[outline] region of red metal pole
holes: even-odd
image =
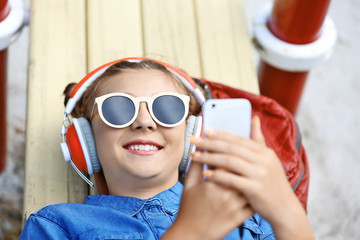
[[[8,0],[0,0],[0,22],[4,20],[9,14],[10,12],[10,6],[8,2]]]
[[[311,0],[275,0],[273,7],[272,14],[268,22],[268,25],[272,33],[285,42],[297,44],[305,44],[310,43],[318,39],[321,34],[321,29],[331,0],[319,0],[315,1]]]
[[[281,104],[286,108],[294,115],[295,115],[302,93],[309,72],[292,72],[281,70],[270,65],[263,61],[261,61],[259,67],[260,92],[263,95],[270,97],[274,99]]]
[[[7,134],[7,119],[6,110],[7,100],[6,102],[7,96],[7,80],[6,82],[7,76],[7,49],[5,49],[0,51],[0,174],[4,170],[6,161],[7,142],[6,138]],[[7,0],[0,0],[0,23],[9,15],[10,11],[10,7]]]
[[[323,23],[329,6],[330,0],[275,0],[272,12],[267,25],[270,30],[276,37],[285,42],[293,44],[306,44],[311,43],[318,39],[321,35]],[[302,93],[308,73],[309,72],[291,72],[282,70],[274,67],[263,61],[261,61],[259,69],[259,81],[261,94],[268,96],[276,100],[287,108],[291,112],[295,115]]]

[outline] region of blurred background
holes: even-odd
[[[336,25],[338,37],[337,42],[330,59],[311,71],[308,77],[296,118],[299,123],[310,166],[310,183],[308,203],[308,215],[317,239],[335,240],[348,239],[360,239],[360,152],[358,148],[360,133],[360,109],[358,105],[360,101],[360,28],[356,26],[360,23],[360,1],[354,0],[331,0],[328,14]],[[267,2],[264,0],[245,0],[249,22],[258,7]]]
[[[304,144],[308,155],[310,166],[310,185],[308,203],[308,215],[317,239],[360,239],[360,152],[357,151],[360,134],[360,111],[358,105],[360,101],[360,40],[360,28],[356,25],[360,23],[360,1],[354,0],[332,0],[330,6],[328,14],[336,24],[338,39],[331,58],[326,62],[312,70],[307,81],[296,118],[300,126]],[[22,207],[24,172],[24,160],[26,124],[26,102],[29,32],[29,28],[25,27],[18,39],[9,49],[8,87],[8,157],[6,169],[0,176],[0,239],[18,239],[21,229]],[[249,25],[257,9],[264,4],[266,0],[245,0],[246,11]],[[254,50],[254,62],[258,63],[258,56]],[[25,0],[26,7],[30,8],[30,0]]]

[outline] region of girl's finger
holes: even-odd
[[[258,162],[262,160],[259,158],[264,150],[264,146],[252,140],[254,146],[250,147],[237,142],[228,142],[214,138],[211,139],[207,138],[190,138],[190,143],[195,144],[198,150],[202,150],[211,153],[230,155],[241,158],[250,162]]]
[[[191,153],[192,160],[195,162],[209,165],[209,166],[217,168],[221,168],[234,173],[245,176],[250,176],[253,165],[248,161],[238,157],[231,155],[214,153],[204,152],[196,152],[192,154]]]
[[[231,133],[226,132],[217,130],[208,130],[206,133],[206,139],[212,139],[216,140],[223,141],[230,144],[233,143],[237,143],[235,144],[240,145],[246,147],[250,149],[256,150],[256,144],[254,144],[254,141],[250,138],[246,138],[241,136],[235,135]]]
[[[255,115],[252,119],[251,132],[251,139],[252,139],[258,143],[263,144],[261,145],[266,145],[264,136],[263,135],[261,128],[261,124],[259,116]]]
[[[204,174],[210,182],[211,181],[215,182],[235,190],[245,195],[246,196],[252,195],[255,190],[256,192],[256,188],[254,185],[252,180],[246,177],[229,172],[222,169],[215,169],[211,170],[205,170]]]
[[[244,142],[240,141],[236,141],[232,142],[226,141],[216,138],[200,138],[190,137],[190,142],[195,145],[196,145],[197,149],[200,149],[206,151],[213,152],[230,154],[242,156],[240,155],[244,154],[248,154],[251,152],[258,152],[262,146],[257,143],[253,141],[252,145],[260,145],[258,146],[254,146],[250,147],[248,146],[252,144],[244,144]]]
[[[200,183],[202,180],[203,176],[202,172],[203,168],[202,169],[202,164],[197,162],[192,161],[184,184],[184,188],[191,188],[196,185]]]

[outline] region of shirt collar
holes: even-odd
[[[162,192],[151,198],[147,199],[141,199],[132,197],[128,197],[109,195],[94,195],[88,196],[85,200],[84,204],[106,207],[112,208],[117,210],[125,214],[132,216],[136,215],[144,206],[155,205],[161,206],[167,212],[173,216],[178,210],[182,192],[184,186],[179,182],[171,188]]]
[[[261,218],[259,214],[256,213],[248,219],[243,223],[243,227],[248,229],[257,234],[264,234],[264,233],[259,223]]]

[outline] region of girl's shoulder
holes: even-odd
[[[25,225],[21,240],[22,239],[32,239],[31,236],[35,236],[34,233],[46,236],[49,234],[58,236],[58,239],[89,239],[95,236],[101,239],[105,239],[117,237],[122,237],[117,239],[134,239],[141,239],[145,236],[147,237],[143,239],[152,239],[152,236],[149,230],[140,222],[135,218],[117,211],[114,209],[101,206],[85,204],[67,203],[57,203],[45,206],[36,212],[31,214]]]

